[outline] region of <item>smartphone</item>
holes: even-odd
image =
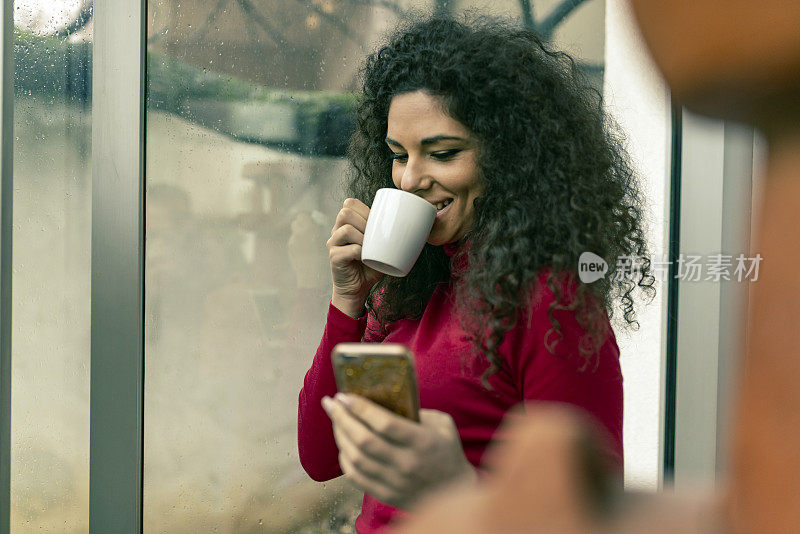
[[[413,421],[419,422],[419,399],[413,353],[405,345],[394,343],[340,343],[335,346],[331,355],[336,382],[339,392],[358,394],[384,407],[389,410]]]

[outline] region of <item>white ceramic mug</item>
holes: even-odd
[[[436,208],[432,204],[418,196],[399,189],[385,188],[377,190],[367,221],[362,249],[362,263],[380,272],[398,277],[406,276],[414,265],[426,242],[432,228],[436,215]]]

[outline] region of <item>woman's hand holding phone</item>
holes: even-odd
[[[346,477],[359,488],[382,502],[401,509],[406,509],[431,492],[451,483],[477,480],[476,472],[464,455],[457,429],[450,415],[436,410],[420,410],[420,424],[398,415],[358,395],[338,393],[334,398],[324,397],[322,403],[333,424],[334,434],[339,451],[339,463]]]
[[[332,301],[335,307],[353,317],[360,316],[370,290],[384,275],[360,262],[366,222],[371,208],[356,198],[349,198],[344,201],[342,209],[338,213],[331,235],[326,244],[329,254],[333,284],[333,294]]]

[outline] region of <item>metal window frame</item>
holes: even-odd
[[[732,395],[742,350],[740,333],[748,300],[748,283],[735,281],[704,281],[705,271],[700,281],[680,281],[676,308],[680,309],[672,335],[676,344],[673,364],[674,382],[672,472],[675,487],[713,489],[719,472],[724,472],[728,459],[729,431]],[[680,232],[676,239],[683,255],[701,255],[703,264],[709,254],[729,254],[748,253],[750,246],[750,221],[752,205],[753,131],[750,127],[697,115],[684,109],[681,114],[680,181]]]
[[[146,0],[127,2],[95,0],[93,29],[92,196],[90,450],[89,532],[142,533],[144,374],[143,309],[144,289],[144,162],[146,75]]]
[[[667,289],[667,310],[665,336],[665,351],[663,375],[663,408],[662,483],[672,483],[674,478],[675,460],[675,424],[677,365],[677,344],[679,285],[676,275],[675,263],[680,253],[681,173],[681,160],[683,135],[682,126],[682,107],[672,98],[670,111],[671,119],[671,132],[670,173],[668,257],[669,261]]]
[[[14,74],[13,53],[13,0],[4,0],[0,6],[0,20],[2,20],[2,37],[0,41],[0,56],[2,60],[0,78],[2,82],[0,89],[0,143],[1,147],[0,192],[0,534],[8,534],[10,530],[10,504],[11,472],[10,468],[11,444],[11,323],[12,297],[11,293],[13,216],[13,81]]]

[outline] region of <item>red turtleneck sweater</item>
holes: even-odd
[[[541,401],[564,402],[584,409],[608,430],[620,467],[622,463],[622,416],[623,398],[618,346],[604,312],[603,317],[610,333],[595,359],[584,372],[580,370],[584,358],[578,356],[578,342],[583,332],[571,311],[556,310],[553,315],[561,324],[563,336],[558,342],[553,356],[544,346],[545,334],[552,327],[546,310],[555,297],[545,284],[549,271],[545,269],[539,273],[526,318],[507,333],[498,351],[508,366],[488,379],[495,391],[486,390],[479,380],[485,366],[471,371],[462,365],[462,355],[469,354],[467,336],[455,315],[453,282],[440,284],[433,294],[420,320],[403,320],[390,324],[386,337],[378,338],[371,334],[373,317],[352,318],[330,304],[323,336],[299,396],[298,431],[299,456],[303,467],[314,480],[325,481],[342,475],[331,423],[321,406],[322,396],[332,396],[337,392],[330,357],[333,347],[340,342],[392,342],[406,344],[415,356],[421,408],[441,410],[452,416],[458,429],[466,457],[476,468],[481,466],[483,456],[506,412],[518,403]],[[376,533],[402,512],[365,494],[361,513],[354,525],[359,534]],[[578,286],[573,277],[560,287],[570,300]],[[445,244],[444,249],[451,258],[457,250]]]

